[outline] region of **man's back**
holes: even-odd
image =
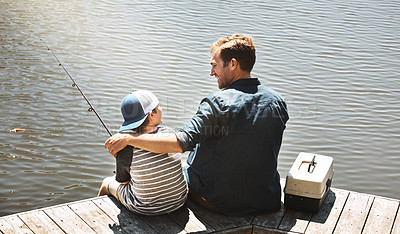
[[[205,199],[220,211],[229,215],[246,215],[256,213],[265,210],[276,210],[280,208],[280,201],[281,193],[279,173],[277,171],[277,159],[288,115],[285,102],[276,92],[261,85],[257,79],[242,79],[235,82],[228,88],[209,96],[203,100],[196,115],[182,130],[194,139],[193,143],[197,143],[193,152],[189,155],[187,173],[190,188]]]

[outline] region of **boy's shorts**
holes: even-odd
[[[116,182],[115,176],[111,176],[113,177],[108,177],[104,179],[108,193],[112,195],[120,201],[120,192],[121,186],[122,184],[117,181]]]

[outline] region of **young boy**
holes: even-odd
[[[104,179],[98,195],[112,195],[118,199],[125,207],[134,212],[146,215],[156,215],[169,213],[181,207],[185,202],[188,190],[187,185],[182,170],[180,158],[180,154],[160,154],[147,151],[129,146],[127,146],[116,154],[116,177],[108,177]],[[121,104],[121,111],[125,121],[119,129],[119,133],[155,133],[170,132],[173,130],[162,127],[158,127],[162,122],[162,110],[159,104],[159,101],[153,93],[144,90],[140,90],[129,94],[125,97]]]

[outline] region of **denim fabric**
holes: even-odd
[[[221,212],[233,216],[241,216],[250,215],[268,210],[278,210],[281,205],[281,195],[280,178],[277,168],[278,155],[282,141],[283,132],[289,118],[285,102],[277,92],[262,85],[257,78],[236,80],[229,88],[211,94],[202,100],[196,114],[176,135],[181,146],[184,151],[192,151],[189,155],[187,160],[188,166],[185,170],[190,188],[205,199]]]

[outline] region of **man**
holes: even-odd
[[[105,144],[112,156],[128,145],[159,153],[192,151],[188,157],[188,166],[185,170],[190,191],[189,196],[206,207],[231,216],[240,216],[251,215],[265,211],[274,211],[279,209],[281,205],[281,196],[280,177],[276,167],[284,129],[289,118],[285,102],[278,93],[262,85],[257,78],[251,78],[250,74],[255,62],[255,47],[251,37],[239,34],[235,34],[229,37],[222,37],[210,46],[211,58],[211,76],[215,76],[220,90],[207,96],[201,101],[197,113],[181,130],[174,134],[165,134],[157,136],[141,135],[122,135],[118,134],[108,139]]]

